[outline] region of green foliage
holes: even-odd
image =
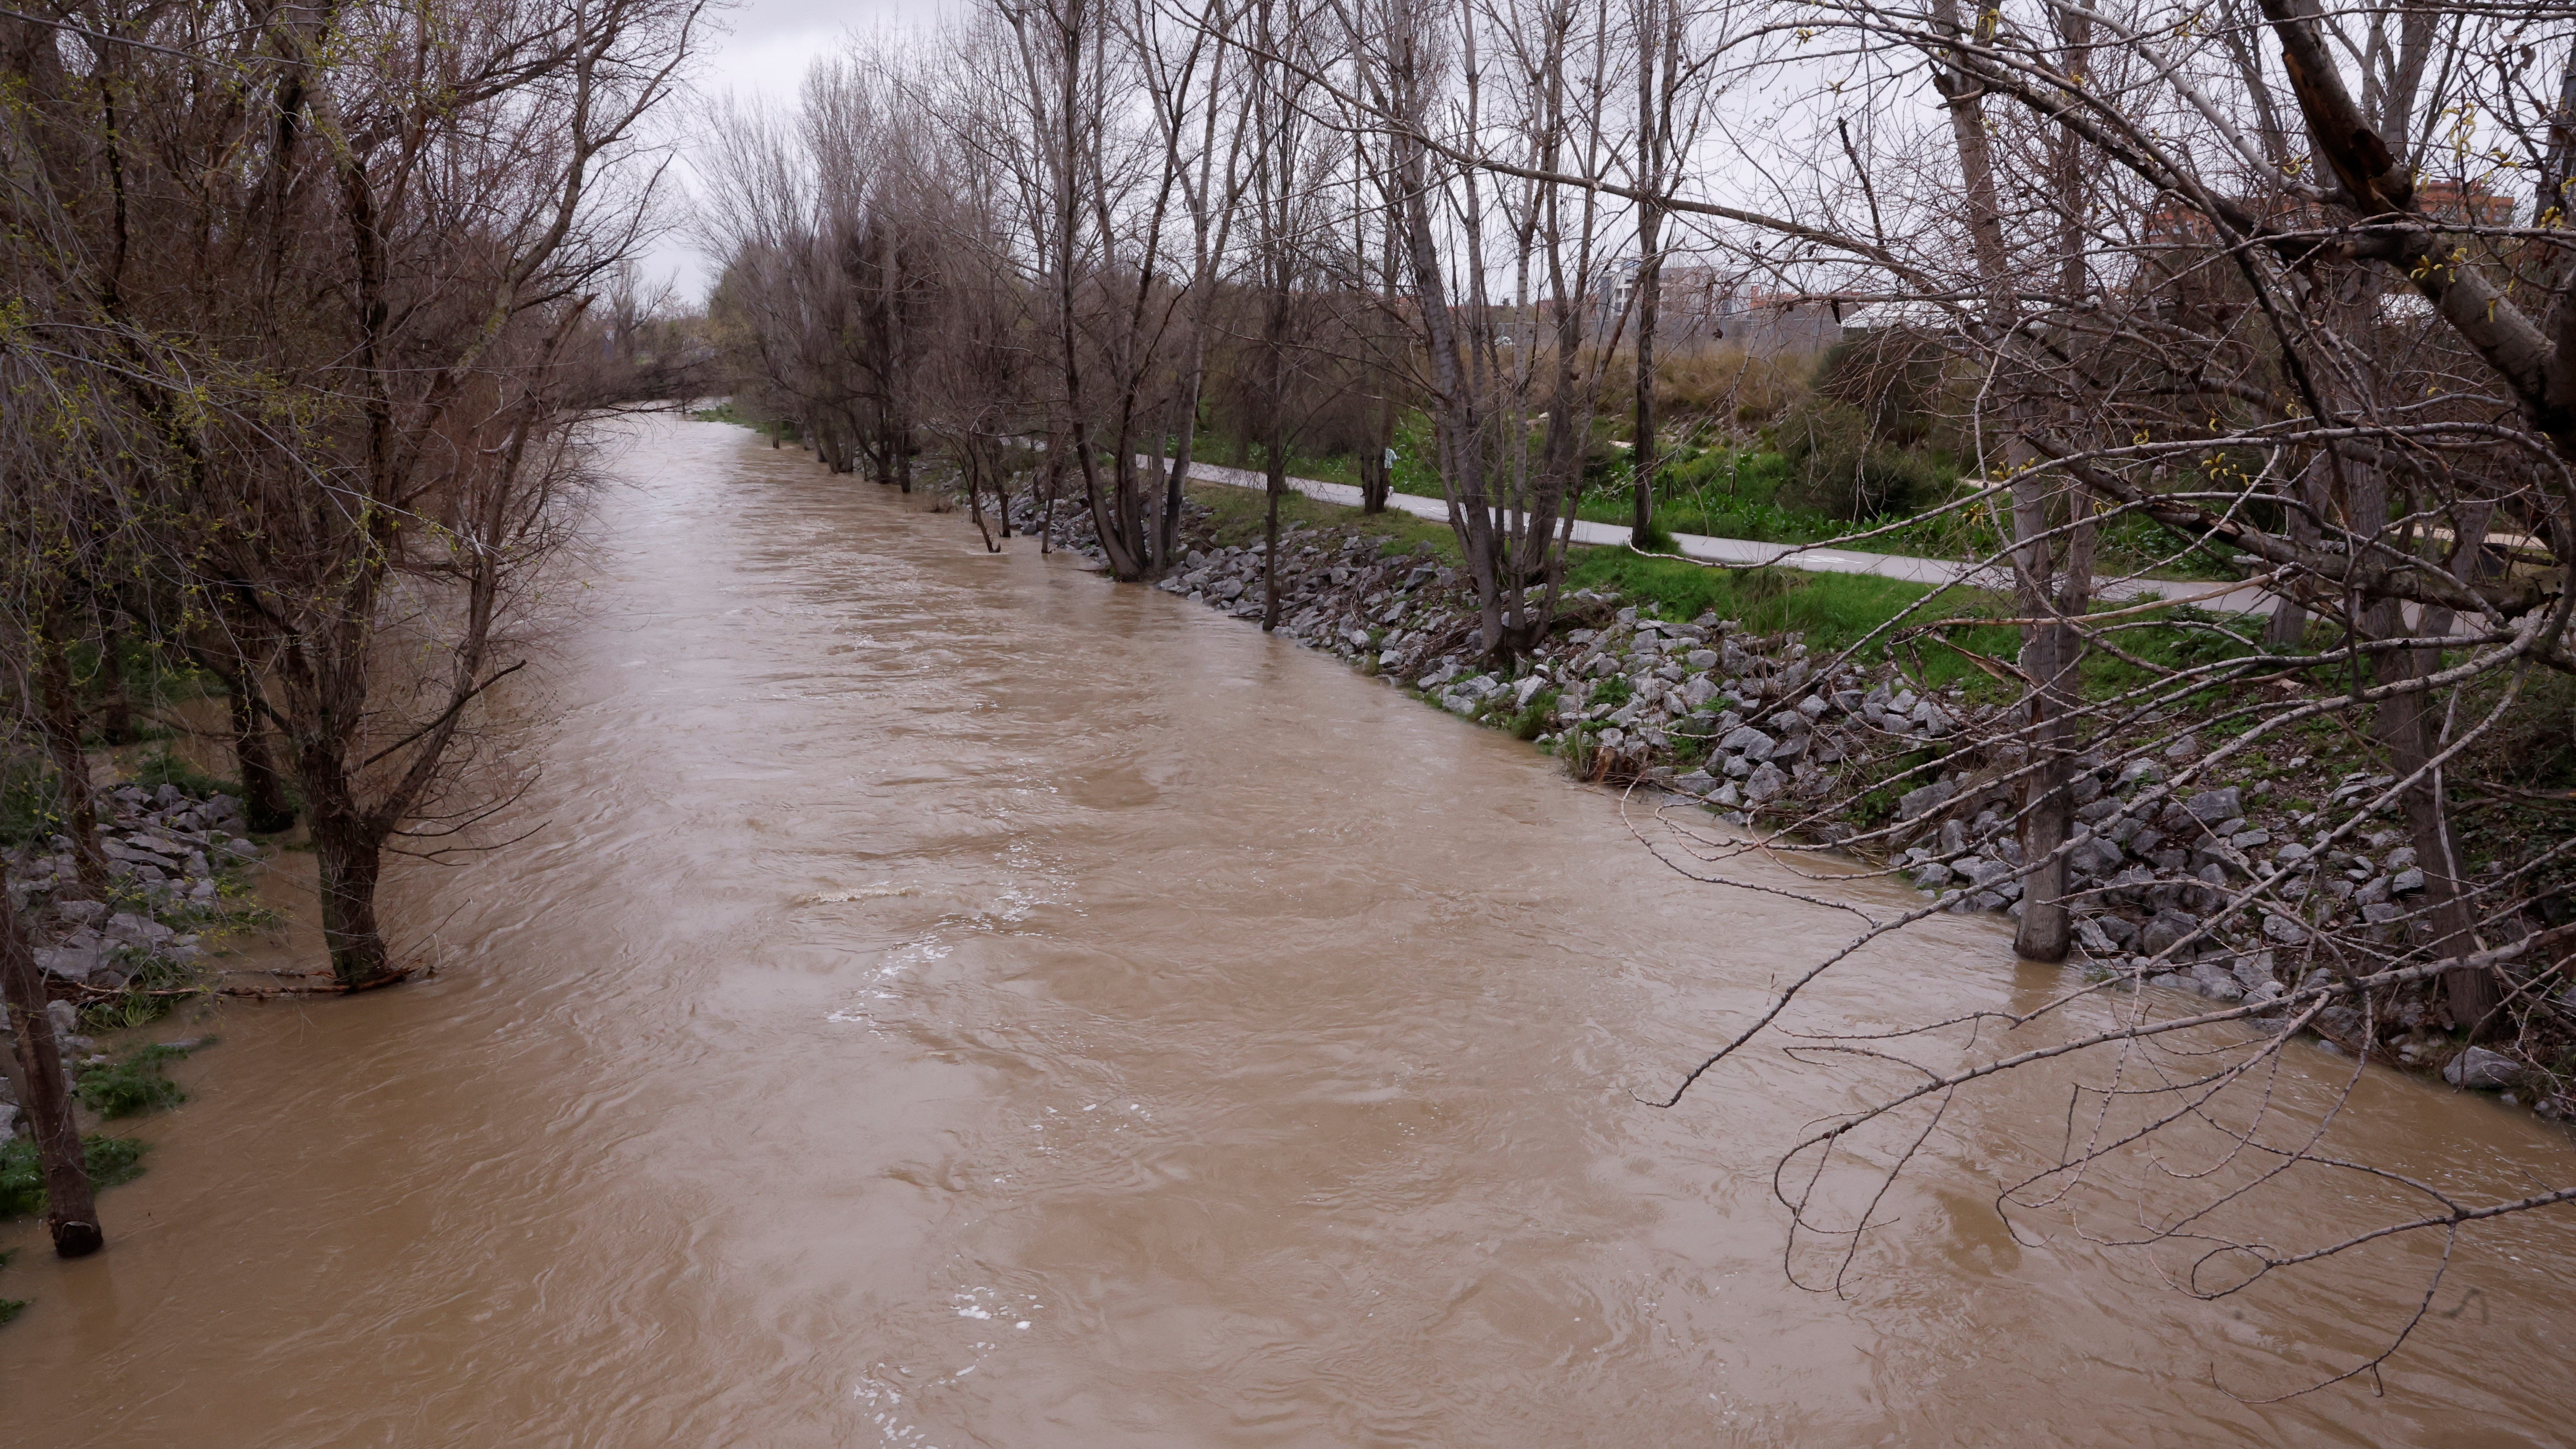
[[[1624,704],[1633,696],[1634,686],[1626,676],[1614,672],[1596,681],[1586,697],[1586,705],[1609,705],[1614,707]]]
[[[4,1326],[19,1316],[27,1306],[26,1300],[0,1299],[0,1326]]]
[[[15,1137],[0,1145],[0,1219],[40,1214],[46,1202],[42,1170],[34,1141],[27,1137]],[[93,1190],[117,1185],[141,1174],[140,1161],[149,1145],[135,1139],[92,1134],[83,1138],[85,1164]]]
[[[48,763],[32,755],[11,754],[0,758],[0,845],[20,845],[42,840],[60,830],[59,796],[55,787],[56,775]]]
[[[2242,576],[2231,552],[2186,536],[2141,513],[2121,513],[2101,527],[2097,543],[2098,566],[2105,572],[2147,573],[2153,576],[2192,579],[2234,579]]]
[[[191,993],[208,988],[208,968],[201,964],[176,961],[160,955],[127,953],[121,963],[130,973],[124,988],[110,995],[92,998],[80,1007],[80,1021],[89,1032],[124,1030],[143,1026],[167,1014]],[[237,929],[275,923],[275,913],[258,904],[248,881],[238,876],[219,877],[219,897],[212,907],[193,906],[182,916],[164,909],[165,924],[194,925],[201,931]]]
[[[188,1099],[184,1088],[167,1078],[163,1069],[167,1062],[184,1058],[189,1052],[176,1047],[156,1044],[142,1048],[113,1063],[86,1068],[78,1074],[76,1090],[83,1103],[104,1118],[115,1119],[173,1107]]]

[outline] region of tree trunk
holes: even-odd
[[[2029,628],[2021,653],[2021,667],[2032,680],[2028,694],[2030,759],[2026,767],[2020,836],[2024,863],[2022,910],[2015,937],[2016,952],[2027,960],[2063,962],[2071,950],[2071,917],[2065,903],[2068,864],[2062,851],[2073,829],[2072,762],[2076,740],[2070,715],[2076,706],[2075,669],[2083,643],[2071,623],[2052,623]]]
[[[98,647],[99,651],[98,677],[101,698],[97,712],[98,730],[105,744],[112,746],[124,745],[133,739],[132,707],[122,669],[122,635],[110,613],[102,608],[99,617]]]
[[[1659,321],[1661,209],[1642,197],[1637,210],[1638,270],[1636,281],[1637,327],[1635,397],[1635,435],[1631,452],[1633,491],[1632,545],[1643,550],[1653,547],[1655,482],[1657,468],[1655,343]],[[1661,185],[1667,115],[1656,103],[1659,62],[1668,23],[1657,4],[1650,0],[1638,8],[1637,100],[1638,183],[1650,195]],[[1659,78],[1668,87],[1674,78],[1667,72]]]
[[[68,657],[59,629],[50,629],[38,645],[38,689],[43,729],[61,785],[61,802],[66,833],[71,837],[78,880],[84,892],[94,899],[105,900],[110,890],[108,864],[100,843],[88,763],[81,741],[80,721]]]
[[[2063,546],[2050,541],[2053,488],[2029,473],[2029,403],[2014,403],[2007,421],[2006,460],[2015,467],[2011,488],[2017,606],[2024,617],[2049,621],[2025,627],[2022,661],[2028,677],[2026,743],[2020,828],[2024,858],[2022,913],[2016,932],[2016,950],[2029,960],[2062,961],[2071,949],[2070,917],[2064,903],[2065,865],[2060,852],[2072,830],[2071,757],[2074,743],[2068,713],[2076,706],[2075,672],[2082,644],[2069,616],[2081,616],[2089,589],[2090,560],[2073,536]],[[1972,76],[1939,65],[1932,78],[1947,108],[1968,204],[1968,228],[1984,296],[1983,332],[2007,367],[2020,355],[2022,324],[1979,84]],[[1935,21],[1946,33],[1966,39],[1955,0],[1936,0]],[[1994,21],[1989,11],[1980,15],[1978,40]],[[2059,179],[2062,187],[2081,188],[2079,177]]]
[[[1641,549],[1650,548],[1654,525],[1654,487],[1657,468],[1656,415],[1655,334],[1658,324],[1660,265],[1656,252],[1658,244],[1658,210],[1650,205],[1640,205],[1638,228],[1641,257],[1637,283],[1638,295],[1635,436],[1631,452],[1633,495],[1632,544]]]
[[[2313,549],[2322,536],[2311,510],[2322,510],[2325,493],[2325,476],[2330,464],[2322,450],[2306,464],[2297,487],[2298,496],[2307,508],[2290,507],[2284,520],[2284,531],[2294,542]],[[2309,619],[2308,610],[2286,592],[2279,595],[2266,623],[2265,647],[2275,652],[2296,652],[2304,645]]]
[[[344,987],[359,987],[382,981],[393,973],[378,921],[377,896],[382,864],[382,837],[363,818],[340,771],[340,757],[325,748],[309,747],[298,750],[298,771],[306,799],[310,832],[316,855],[323,932],[335,980]]]
[[[256,833],[273,833],[292,827],[296,814],[286,795],[264,725],[256,707],[242,687],[227,689],[233,749],[244,793],[245,812],[249,828]]]
[[[0,974],[24,1089],[23,1100],[39,1155],[47,1191],[47,1224],[57,1256],[74,1259],[98,1251],[104,1244],[78,1130],[65,1084],[59,1045],[47,1007],[42,978],[16,908],[5,891],[0,891]]]
[[[1274,426],[1266,472],[1265,549],[1264,566],[1264,608],[1261,627],[1265,633],[1275,631],[1280,609],[1278,581],[1280,541],[1279,515],[1280,503],[1286,492],[1286,451],[1280,430]]]
[[[2424,777],[2403,789],[2398,802],[2426,884],[2418,909],[2429,924],[2434,938],[2426,950],[2435,959],[2475,950],[2468,907],[2462,896],[2457,854],[2448,829],[2447,804],[2440,771],[2425,769],[2440,747],[2438,714],[2432,695],[2418,693],[2383,700],[2374,710],[2373,733],[2388,752],[2391,770],[2400,781],[2422,772]],[[2442,978],[2443,1008],[2452,1025],[2483,1035],[2501,1020],[2502,989],[2498,974],[2491,966],[2449,970]],[[2375,682],[2385,687],[2438,669],[2438,650],[2406,649],[2381,653],[2374,670]],[[2406,633],[2400,605],[2392,601],[2375,604],[2364,619],[2372,638],[2402,637]],[[2421,627],[2428,633],[2451,626],[2448,616],[2426,617]]]

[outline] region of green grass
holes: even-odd
[[[1707,611],[1757,632],[1803,631],[1812,647],[1839,648],[1860,638],[1928,593],[1922,586],[1866,575],[1814,574],[1778,569],[1726,569],[1671,559],[1646,557],[1621,548],[1575,549],[1566,578],[1570,587],[1613,590],[1672,620],[1687,620]]]
[[[691,421],[728,424],[748,428],[773,441],[801,442],[801,430],[791,423],[762,421],[742,411],[729,400],[712,408],[688,411],[685,416]]]
[[[168,1079],[163,1070],[167,1062],[187,1057],[187,1050],[159,1044],[146,1046],[115,1062],[83,1069],[78,1075],[76,1089],[81,1102],[103,1118],[114,1119],[175,1107],[188,1098],[182,1086]]]
[[[18,1136],[0,1144],[0,1219],[40,1214],[46,1202],[42,1170],[33,1139]],[[93,1134],[83,1138],[85,1163],[93,1190],[120,1184],[142,1173],[140,1162],[149,1145],[136,1139]]]
[[[1281,530],[1298,523],[1349,530],[1379,538],[1381,553],[1390,554],[1414,551],[1424,544],[1440,560],[1454,564],[1462,557],[1454,534],[1445,523],[1394,511],[1374,515],[1292,493],[1280,500]],[[1208,510],[1207,528],[1220,546],[1244,546],[1263,539],[1267,496],[1263,492],[1220,485],[1188,485],[1185,490],[1191,502]]]
[[[1358,460],[1350,454],[1312,454],[1290,447],[1286,472],[1291,476],[1358,487],[1360,483]],[[1257,445],[1239,452],[1231,440],[1204,432],[1192,442],[1192,462],[1222,467],[1238,467],[1259,471],[1266,466],[1266,449]],[[1167,442],[1166,456],[1176,456],[1176,448]],[[1234,460],[1239,456],[1246,460],[1240,463]],[[1149,452],[1150,444],[1143,445]]]
[[[1655,518],[1659,531],[1784,544],[1821,543],[1883,528],[1893,530],[1856,545],[1867,552],[1963,560],[1994,556],[2003,544],[1992,513],[1982,507],[1914,517],[1892,515],[1853,522],[1782,505],[1778,497],[1796,470],[1790,458],[1771,448],[1703,448],[1681,442],[1670,447],[1659,468]],[[2195,543],[2141,515],[2123,515],[2104,530],[2096,548],[2099,566],[2108,573],[2138,572],[2174,579],[2232,579],[2242,576],[2225,551]],[[1398,427],[1393,490],[1420,497],[1443,498],[1427,419],[1415,412]],[[1624,525],[1634,519],[1633,484],[1623,457],[1591,479],[1577,504],[1578,519]],[[1317,459],[1293,457],[1291,475],[1356,484],[1356,464],[1348,458]],[[1959,469],[1945,456],[1930,455],[1930,470],[1946,490],[1958,487]]]

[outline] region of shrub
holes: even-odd
[[[1780,451],[1790,464],[1791,476],[1779,495],[1782,506],[1850,522],[1884,515],[1912,513],[1937,500],[1945,486],[1939,471],[1921,452],[1882,443],[1859,408],[1827,399],[1813,399],[1793,410],[1778,428]]]
[[[87,1068],[79,1074],[76,1091],[82,1102],[103,1117],[114,1119],[172,1107],[186,1100],[186,1090],[163,1075],[163,1064],[187,1056],[186,1050],[166,1045],[151,1045],[110,1064]]]

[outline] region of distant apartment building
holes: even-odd
[[[1739,277],[1705,265],[1667,263],[1661,270],[1656,335],[1657,349],[1676,354],[1719,348],[1738,348],[1757,356],[1792,356],[1818,354],[1843,339],[1846,314],[1859,305],[1848,296],[1764,289],[1748,286]],[[1633,307],[1638,268],[1632,260],[1609,274],[1597,301],[1596,335],[1632,338],[1637,322]]]

